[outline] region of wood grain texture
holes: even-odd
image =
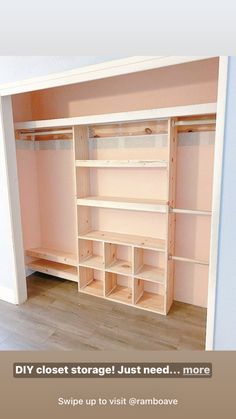
[[[164,160],[76,160],[76,167],[86,167],[107,168],[105,167],[118,168],[122,167],[125,168],[135,168],[144,167],[167,168],[167,162]]]
[[[120,197],[100,196],[87,196],[84,198],[77,198],[77,205],[81,205],[86,206],[104,208],[122,209],[138,211],[156,212],[167,213],[168,209],[168,202],[164,200],[145,199],[127,198]]]
[[[17,306],[0,301],[0,350],[149,350],[204,350],[206,310],[198,307],[177,302],[174,303],[167,317],[137,309],[110,301],[77,292],[77,284],[39,273],[28,277],[28,292],[29,298],[23,305]]]
[[[76,267],[65,264],[50,261],[42,259],[38,259],[28,263],[27,266],[31,269],[35,271],[57,276],[57,277],[73,281],[78,282],[78,274],[77,269]]]
[[[165,252],[165,240],[152,237],[147,237],[135,235],[103,231],[90,231],[79,235],[80,238],[86,239],[90,239],[99,241],[110,242],[116,244],[122,244],[126,245],[128,244],[143,248],[152,249],[161,251]]]
[[[54,249],[40,248],[34,248],[30,249],[27,249],[25,253],[28,256],[41,259],[45,259],[51,261],[62,263],[73,266],[77,266],[78,264],[76,255],[71,253],[59,251]]]

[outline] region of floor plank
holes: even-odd
[[[168,316],[163,316],[112,302],[84,294],[79,294],[77,290],[77,284],[72,282],[37,273],[30,276],[27,281],[29,298],[23,305],[17,306],[0,301],[0,350],[200,350],[204,350],[206,317],[206,309],[178,302],[175,302]]]

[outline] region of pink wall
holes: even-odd
[[[45,119],[67,117],[125,111],[147,109],[181,105],[214,102],[216,101],[216,91],[218,72],[218,59],[211,59],[196,63],[191,63],[122,76],[83,83],[80,84],[34,92],[32,95],[32,115],[33,119]]]
[[[17,161],[19,181],[21,212],[23,231],[24,248],[37,247],[41,245],[41,235],[40,212],[40,205],[38,183],[37,153],[33,150],[17,149]]]
[[[13,98],[14,115],[15,121],[35,119],[45,119],[124,111],[202,103],[215,102],[217,93],[218,59],[213,59],[198,63],[192,63],[112,78],[35,92],[30,95],[18,95]],[[22,149],[18,155],[18,159],[25,244],[36,243],[40,232],[42,244],[71,251],[75,248],[75,218],[74,214],[72,155],[68,151],[42,150],[36,152],[36,164],[33,157],[30,164],[25,165],[26,151]],[[199,145],[196,137],[190,146],[180,146],[178,150],[177,206],[209,209],[211,204],[211,191],[213,156],[213,145]],[[154,236],[153,230],[157,232],[157,236],[164,237],[165,233],[160,215],[147,216],[142,213],[96,209],[94,221],[103,229],[143,234]],[[183,256],[208,258],[210,226],[209,220],[197,217],[186,218],[178,215],[176,230],[176,254]],[[206,307],[207,295],[207,268],[176,262],[175,299]],[[124,184],[126,197],[145,192],[147,198],[154,193],[164,196],[165,190],[159,181],[148,184],[148,174],[135,169],[132,177],[117,176],[118,170],[114,170],[107,178],[105,169],[99,172],[99,176],[103,181],[98,192],[102,194],[124,195]],[[37,167],[37,178],[35,174],[35,163]],[[94,185],[94,189],[98,191],[98,186]],[[28,223],[29,216],[33,220]],[[27,161],[31,159],[28,153]],[[117,192],[121,188],[122,194]]]
[[[76,255],[76,222],[75,199],[74,176],[74,160],[72,148],[64,150],[58,149],[41,150],[37,151],[38,182],[38,186],[40,205],[40,217],[42,240],[42,244],[46,247],[74,253]]]
[[[69,252],[76,253],[76,229],[75,206],[75,196],[73,168],[74,161],[72,149],[64,150],[39,150],[17,149],[17,160],[19,179],[20,195],[24,245],[25,249],[42,246]]]

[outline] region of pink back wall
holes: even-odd
[[[14,117],[16,121],[36,119],[45,119],[134,110],[212,102],[217,100],[218,59],[212,59],[197,63],[192,63],[107,79],[40,91],[25,95],[18,95],[13,98]],[[76,244],[72,151],[66,150],[43,150],[37,151],[35,157],[27,150],[17,150],[21,194],[22,212],[25,246],[30,247],[38,246],[38,241],[41,240],[41,244],[75,252]],[[190,146],[178,146],[177,206],[207,209],[211,207],[211,193],[213,158],[213,145],[203,145],[195,139]],[[93,183],[94,192],[119,196],[134,196],[144,191],[147,198],[159,193],[163,198],[165,194],[164,183],[158,179],[147,187],[149,173],[135,169],[131,176],[117,176],[118,169],[109,171],[108,177],[106,170],[99,170],[99,178],[103,182]],[[178,215],[176,229],[176,254],[188,257],[208,258],[209,248],[210,220],[197,217],[186,218]],[[115,221],[115,230],[133,233],[152,235],[155,229],[162,238],[165,233],[160,215],[155,215],[147,221],[145,214],[111,210],[95,210],[94,223],[99,223],[101,229],[113,230]],[[176,272],[175,287],[175,298],[180,301],[206,306],[207,298],[207,279],[208,269],[204,267],[194,266],[178,262],[175,267]]]
[[[193,104],[215,102],[217,94],[218,64],[218,58],[212,58],[212,59],[142,72],[121,76],[93,81],[62,87],[38,91],[31,94],[32,115],[24,111],[26,115],[19,114],[18,106],[21,106],[21,101],[25,102],[26,94],[15,95],[13,99],[14,117],[15,121],[21,121],[29,119],[46,119],[87,115],[146,109]]]

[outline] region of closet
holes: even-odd
[[[132,99],[132,106],[127,98],[113,99],[100,96],[102,112],[92,113],[95,108],[99,111],[99,95],[93,99],[93,89],[111,88],[111,80],[86,83],[76,86],[81,97],[76,107],[76,95],[71,86],[16,97],[13,101],[15,112],[15,128],[26,264],[29,269],[77,282],[79,292],[167,316],[174,299],[206,307],[211,227],[211,207],[216,113],[217,59],[178,66],[179,77],[175,67],[152,72],[152,84],[158,88],[153,92],[151,84],[145,85],[149,72],[124,77],[116,82]],[[30,118],[27,114],[27,102],[33,110]],[[143,87],[139,92],[135,92],[139,80]],[[25,105],[25,109],[19,110],[19,103]],[[144,99],[144,86],[148,90]],[[177,81],[175,86],[174,73]]]

